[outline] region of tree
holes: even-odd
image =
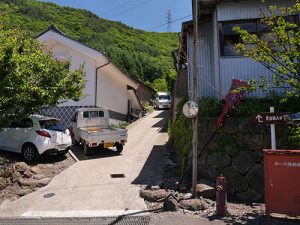
[[[165,77],[161,77],[163,78],[159,78],[155,80],[154,81],[154,82],[149,84],[152,88],[158,92],[166,92],[170,91],[168,89],[168,85]]]
[[[70,71],[70,61],[61,61],[54,59],[50,52],[46,52],[42,45],[34,39],[29,38],[18,28],[8,30],[4,28],[3,24],[0,24],[0,116],[0,125],[6,124],[8,115],[13,113],[15,119],[19,119],[39,111],[42,106],[56,106],[60,103],[69,99],[78,100],[83,96],[83,91],[85,84],[85,74],[82,65],[78,70]],[[0,8],[0,11],[5,12],[10,8],[6,7],[5,9]],[[0,14],[0,21],[6,15]]]
[[[10,6],[11,10],[5,20],[8,28],[14,28],[19,25],[22,30],[32,37],[36,36],[47,29],[53,23],[69,37],[95,49],[101,52],[106,52],[113,63],[125,73],[143,82],[148,81],[152,83],[159,78],[169,76],[169,69],[175,71],[171,52],[178,47],[178,33],[164,33],[148,32],[132,28],[119,22],[108,21],[86,10],[59,6],[56,4],[44,1],[28,0],[0,0],[0,7],[7,3]],[[169,90],[172,88],[171,84],[168,79]],[[0,14],[5,10],[1,10]]]
[[[261,85],[268,89],[274,87],[288,87],[287,92],[288,96],[300,96],[300,33],[299,26],[297,23],[297,18],[300,12],[300,1],[296,0],[295,5],[288,7],[269,6],[263,0],[260,9],[262,17],[260,25],[264,27],[266,31],[263,36],[258,36],[258,34],[252,34],[247,31],[238,27],[233,28],[240,36],[242,42],[236,45],[236,50],[240,53],[260,63],[272,72],[271,81],[266,78],[262,79]]]

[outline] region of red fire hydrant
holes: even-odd
[[[222,176],[222,173],[221,175],[217,177],[216,186],[216,214],[219,216],[224,217],[227,213],[227,204],[226,206],[227,200],[227,193],[226,178]]]

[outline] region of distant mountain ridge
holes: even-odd
[[[169,88],[170,88],[175,78],[175,72],[173,68],[173,64],[171,52],[178,48],[178,34],[174,33],[162,33],[148,32],[132,28],[119,22],[110,21],[99,17],[87,10],[58,6],[57,4],[32,0],[0,0],[0,4],[7,4],[11,6],[12,11],[6,18],[5,25],[9,28],[13,28],[19,26],[31,37],[35,37],[46,30],[53,24],[57,26],[63,33],[71,38],[107,54],[115,64],[127,74],[141,81],[143,81],[155,87],[155,83],[160,84],[165,81]]]

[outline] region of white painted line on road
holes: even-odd
[[[22,217],[31,218],[73,218],[94,217],[108,217],[127,216],[143,216],[148,215],[150,214],[146,211],[140,210],[103,210],[99,211],[95,210],[81,210],[77,211],[29,211],[22,214]]]

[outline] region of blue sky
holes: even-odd
[[[148,31],[166,32],[168,30],[167,19],[167,13],[169,9],[171,13],[171,19],[173,22],[170,27],[172,32],[179,32],[181,29],[181,23],[184,21],[191,20],[191,16],[192,12],[191,5],[192,0],[41,0],[44,1],[53,2],[61,5],[86,9],[91,11],[101,17],[104,18],[115,21],[119,21],[132,27]]]

